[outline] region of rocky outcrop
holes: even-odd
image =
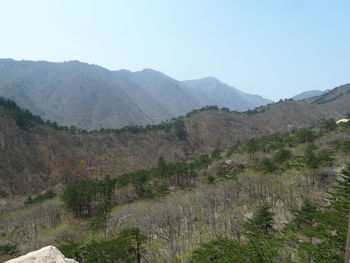
[[[31,252],[25,255],[5,262],[6,263],[79,263],[73,259],[69,259],[65,258],[63,254],[55,247],[51,246],[47,246],[47,247],[42,248],[39,250]]]

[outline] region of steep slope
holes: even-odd
[[[110,71],[101,67],[75,61],[60,63],[53,63],[42,61],[35,62],[31,61],[16,61],[9,59],[0,59],[0,96],[14,100],[22,107],[44,118],[57,122],[61,125],[71,126],[71,125],[90,130],[104,128],[118,128],[128,125],[142,125],[153,124],[182,115],[189,111],[208,105],[215,104],[237,110],[252,108],[270,102],[257,96],[257,104],[255,97],[232,89],[221,90],[222,83],[216,87],[212,88],[210,93],[204,95],[206,99],[199,101],[201,91],[193,92],[184,83],[171,78],[162,73],[149,69],[138,72],[131,72],[126,70]],[[230,101],[240,101],[235,104]]]
[[[115,80],[113,73],[100,67],[77,62],[58,63],[36,62],[24,61],[18,62],[11,60],[0,60],[0,95],[4,97],[13,99],[22,107],[31,110],[33,113],[67,126],[73,125],[83,128],[121,127],[130,124],[139,124],[144,125],[152,121],[133,101],[122,89]]]
[[[216,105],[220,107],[226,107],[232,110],[244,111],[245,110],[252,109],[259,106],[267,104],[273,102],[258,95],[253,95],[245,93],[233,87],[228,85],[221,82],[217,79],[212,77],[208,77],[197,80],[193,80],[183,81],[184,84],[189,88],[189,92],[197,99],[201,102],[202,106],[209,105]]]
[[[292,99],[297,100],[302,100],[310,98],[319,96],[323,94],[324,92],[325,91],[317,90],[309,90],[311,91],[306,91],[296,95],[292,97]]]
[[[128,72],[127,76],[131,82],[138,86],[143,92],[148,94],[157,104],[145,102],[143,96],[134,101],[138,105],[142,105],[140,107],[158,122],[162,120],[169,119],[173,117],[182,115],[194,109],[201,108],[202,106],[196,99],[188,93],[185,87],[181,82],[169,77],[162,73],[151,69],[145,69],[136,73]],[[129,87],[124,91],[132,96],[129,92]],[[116,72],[116,74],[120,74],[120,72]]]
[[[114,177],[126,172],[153,167],[161,155],[168,161],[183,161],[201,154],[209,153],[215,149],[223,150],[228,149],[239,140],[243,141],[254,136],[268,134],[281,131],[290,131],[316,123],[322,118],[343,118],[346,113],[350,112],[350,85],[345,85],[326,94],[322,104],[305,101],[285,101],[264,107],[252,112],[239,114],[210,108],[192,113],[183,118],[184,128],[181,128],[181,120],[143,131],[78,134],[74,134],[53,129],[44,125],[34,123],[32,127],[23,129],[20,125],[13,110],[0,106],[0,195],[26,195],[39,192],[52,186],[58,191],[68,183],[84,178],[94,178],[109,175]]]

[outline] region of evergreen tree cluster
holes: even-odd
[[[307,199],[303,201],[301,207],[292,209],[293,220],[284,227],[282,231],[277,231],[274,227],[274,214],[269,203],[264,201],[259,204],[255,213],[243,223],[245,240],[236,240],[220,237],[202,245],[201,247],[193,251],[190,263],[197,263],[213,262],[218,263],[239,262],[270,263],[283,263],[292,262],[299,263],[306,262],[329,263],[344,262],[346,240],[348,221],[348,216],[350,208],[350,166],[343,170],[341,176],[337,181],[336,185],[328,195],[328,201],[326,205],[322,206],[314,203]]]
[[[112,239],[106,239],[99,241],[93,240],[84,245],[74,242],[65,244],[59,247],[59,250],[67,257],[86,263],[141,263],[145,253],[144,246],[148,239],[138,228],[129,228],[121,231],[117,237]]]

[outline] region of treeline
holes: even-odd
[[[186,140],[186,131],[184,122],[184,118],[188,118],[199,112],[212,111],[221,111],[239,114],[246,114],[251,115],[264,112],[272,105],[280,103],[284,101],[289,101],[292,99],[281,100],[277,103],[273,103],[263,106],[258,107],[252,110],[248,110],[244,112],[240,112],[235,110],[232,111],[228,108],[224,107],[220,109],[218,106],[206,106],[200,109],[194,110],[188,113],[184,116],[175,117],[170,120],[164,121],[158,124],[142,126],[138,125],[128,125],[118,129],[108,128],[102,128],[99,130],[88,131],[73,125],[68,127],[69,126],[60,125],[53,121],[48,120],[44,120],[39,116],[33,114],[28,110],[21,109],[14,101],[0,97],[0,105],[13,112],[13,116],[18,126],[25,130],[30,128],[37,124],[45,125],[59,131],[75,134],[94,134],[98,133],[107,134],[118,134],[127,133],[136,134],[148,131],[159,130],[163,130],[167,132],[175,129],[175,133],[180,140]]]
[[[257,151],[261,151],[266,153],[286,147],[293,147],[298,144],[305,143],[312,143],[318,138],[324,135],[329,132],[333,131],[337,129],[337,125],[335,119],[325,119],[320,122],[318,126],[313,128],[303,128],[293,132],[280,133],[276,133],[259,137],[255,137],[247,141],[245,145],[245,149],[249,152],[252,158]]]
[[[6,99],[0,97],[0,106],[2,106],[6,109],[7,109],[12,113],[17,125],[23,129],[27,129],[33,126],[33,122],[34,123],[44,124],[44,122],[40,116],[33,115],[30,111],[21,109],[14,101]]]
[[[25,110],[19,107],[14,101],[6,99],[0,97],[0,105],[7,109],[12,113],[15,120],[18,126],[25,130],[26,130],[35,126],[35,124],[45,125],[59,131],[75,134],[89,134],[100,133],[107,134],[114,133],[112,134],[130,133],[135,134],[147,131],[156,130],[162,130],[167,131],[174,130],[177,137],[181,140],[186,140],[186,132],[183,117],[175,118],[170,121],[163,122],[159,124],[155,125],[137,126],[139,125],[129,125],[119,129],[104,129],[89,131],[77,127],[73,125],[69,127],[59,125],[55,122],[49,120],[45,121],[39,116],[32,114],[29,110]]]
[[[186,188],[195,186],[198,175],[198,169],[207,168],[212,162],[220,157],[220,153],[215,149],[211,155],[202,155],[191,162],[185,163],[175,162],[177,163],[166,163],[162,156],[158,160],[157,167],[149,170],[140,170],[133,172],[124,174],[112,179],[108,176],[103,179],[95,179],[79,181],[69,185],[62,194],[61,198],[67,209],[71,211],[76,217],[93,217],[95,211],[100,204],[106,205],[106,209],[124,202],[129,202],[140,199],[153,198],[162,196],[168,193],[171,187]],[[120,192],[126,191],[121,199]]]
[[[294,218],[289,223],[285,224],[283,229],[279,230],[274,227],[274,213],[272,212],[270,204],[266,201],[261,202],[253,216],[243,223],[243,238],[237,239],[232,239],[221,237],[204,244],[193,252],[190,263],[207,263],[211,262],[220,263],[232,262],[241,263],[283,263],[292,262],[299,263],[303,262],[334,263],[343,262],[345,249],[350,201],[350,167],[342,171],[342,174],[336,185],[328,195],[326,205],[320,205],[308,200],[304,200],[301,207],[290,210]]]
[[[144,246],[148,240],[148,237],[142,233],[138,228],[129,228],[121,231],[117,237],[112,239],[98,241],[94,240],[84,245],[74,242],[68,243],[57,248],[68,258],[73,258],[79,262],[90,263],[142,263],[145,255],[145,251]]]

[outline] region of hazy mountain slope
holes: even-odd
[[[302,100],[318,96],[322,95],[324,92],[320,90],[309,90],[311,91],[306,91],[296,95],[292,97],[292,99],[297,100]]]
[[[142,96],[137,99],[134,98],[136,105],[142,105],[143,110],[152,116],[156,116],[156,114],[160,109],[162,110],[156,119],[158,122],[161,120],[169,119],[176,116],[182,115],[194,109],[202,107],[200,103],[186,91],[186,87],[181,82],[169,77],[162,73],[151,69],[145,69],[136,73],[129,72],[128,76],[129,80],[135,84],[152,98],[158,103],[156,108],[154,104],[145,102]],[[129,94],[127,89],[124,91]]]
[[[217,105],[220,107],[226,107],[232,110],[244,111],[245,110],[252,109],[259,106],[267,104],[273,102],[258,95],[253,95],[245,93],[233,87],[228,85],[221,82],[217,79],[212,77],[202,78],[203,79],[183,81],[184,84],[188,87],[190,92],[192,96],[196,98],[201,102],[202,106],[209,105]]]
[[[217,81],[220,85],[211,88],[209,94],[198,90],[195,92],[182,82],[173,79],[160,72],[149,69],[138,72],[131,72],[126,70],[110,71],[101,67],[75,61],[59,63],[24,61],[17,61],[9,59],[0,59],[0,96],[13,99],[22,107],[28,109],[34,113],[63,125],[70,126],[72,125],[90,130],[104,128],[118,128],[128,125],[142,125],[158,123],[164,120],[182,115],[191,110],[200,108],[204,106],[217,104],[221,107],[227,107],[238,110],[248,109],[269,102],[259,97],[243,93]]]
[[[239,140],[243,141],[252,137],[280,131],[290,131],[313,124],[323,118],[343,118],[350,109],[350,84],[338,88],[324,95],[322,104],[318,104],[313,101],[285,101],[265,107],[263,112],[252,114],[240,114],[218,110],[199,111],[184,118],[186,138],[180,140],[175,129],[166,130],[160,129],[141,132],[134,134],[126,132],[120,134],[110,133],[72,134],[54,130],[44,125],[37,125],[26,130],[20,127],[14,118],[12,111],[0,106],[0,196],[15,194],[20,195],[26,195],[39,192],[50,187],[58,190],[67,183],[80,179],[101,177],[106,175],[117,176],[123,173],[141,169],[152,168],[156,163],[158,158],[162,156],[168,161],[182,161],[197,155],[210,152],[214,149],[224,150],[229,148]]]
[[[13,99],[22,107],[31,110],[33,113],[67,126],[73,125],[84,128],[119,127],[131,124],[146,124],[152,122],[152,119],[137,106],[134,102],[122,89],[111,72],[100,67],[77,62],[56,63],[23,61],[19,62],[11,60],[0,60],[0,95],[4,97]]]

